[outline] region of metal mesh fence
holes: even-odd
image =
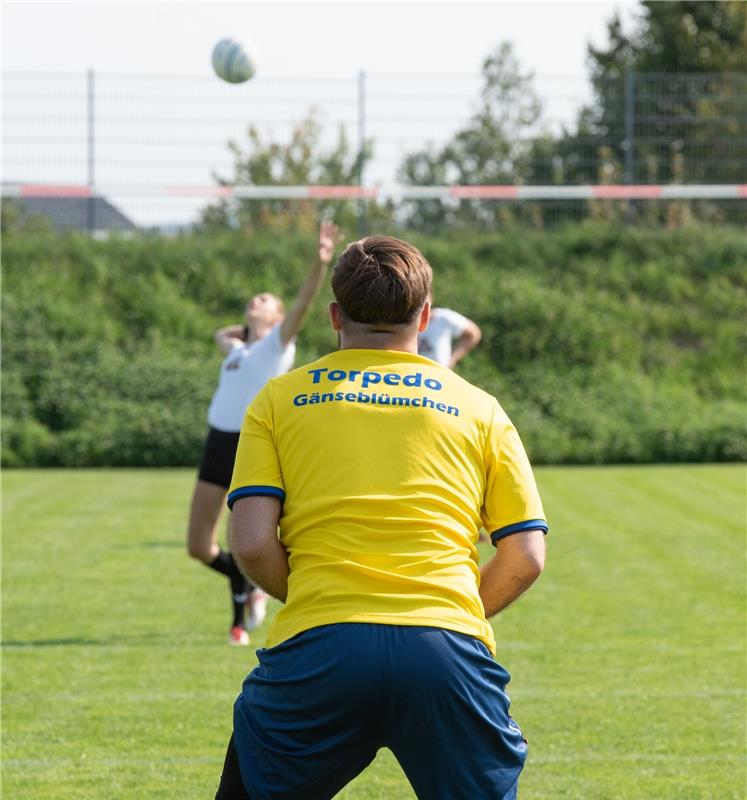
[[[725,183],[744,180],[747,168],[747,75],[731,74],[716,75],[702,74],[654,74],[640,75],[630,72],[618,79],[602,82],[598,91],[604,111],[595,115],[596,128],[581,138],[580,147],[586,151],[586,171],[591,177],[599,175],[599,165],[594,156],[604,147],[609,147],[607,170],[612,170],[611,177],[622,178],[629,183]]]
[[[269,172],[262,181],[236,175],[229,141],[234,141],[244,157],[273,148],[291,161],[293,136],[302,124],[313,125],[318,161],[343,148],[350,166],[367,140],[372,151],[363,168],[352,168],[333,182],[396,188],[384,194],[396,198],[404,182],[402,164],[415,153],[425,154],[435,167],[457,133],[475,128],[480,108],[481,76],[352,75],[350,80],[258,77],[240,86],[225,84],[218,79],[94,74],[5,73],[2,84],[2,183],[56,187],[50,194],[63,194],[59,186],[85,187],[106,199],[137,226],[184,225],[197,220],[219,178],[241,184],[305,184],[322,182],[321,173],[306,172],[294,178],[292,164],[282,176]],[[582,78],[539,77],[533,82],[543,106],[539,119],[505,134],[513,138],[513,155],[503,164],[473,174],[467,183],[496,183],[494,173],[506,184],[556,186],[623,184],[744,184],[747,179],[747,75],[644,75],[631,73],[596,85],[591,96]],[[454,201],[464,212],[436,214],[440,224],[470,221],[470,209],[484,209],[484,204],[513,203],[511,214],[531,221],[598,213],[586,201],[557,198],[534,200],[534,212],[519,212],[516,199]],[[688,213],[735,221],[745,219],[745,203],[738,200],[695,199]],[[668,214],[627,205],[628,219],[664,220]],[[443,203],[439,198],[405,203],[395,218],[411,221],[419,203]],[[510,208],[471,215],[485,224],[500,222]],[[445,183],[459,182],[447,170]]]

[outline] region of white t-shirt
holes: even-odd
[[[452,353],[452,341],[463,333],[469,324],[469,320],[458,312],[445,308],[432,308],[428,328],[418,335],[418,353],[443,365],[449,366]]]
[[[245,411],[257,394],[270,379],[286,372],[292,367],[295,356],[295,343],[292,339],[284,348],[280,335],[280,323],[271,329],[269,333],[262,338],[249,343],[237,343],[221,364],[219,383],[213,396],[208,412],[208,422],[211,427],[224,432],[237,432],[241,430]]]

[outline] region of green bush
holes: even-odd
[[[744,460],[747,456],[744,386],[747,241],[740,230],[699,228],[664,231],[586,223],[547,233],[513,230],[488,235],[451,232],[439,238],[412,235],[434,267],[436,303],[462,311],[481,325],[485,339],[458,371],[497,396],[518,427],[535,463],[581,463]],[[40,231],[9,234],[3,240],[2,395],[3,430],[2,459],[5,466],[195,465],[206,428],[205,414],[222,359],[211,340],[214,328],[240,320],[247,296],[268,288],[291,300],[303,278],[316,244],[311,236],[227,233],[167,239],[153,236],[95,241],[81,235],[60,236]],[[312,360],[337,346],[325,312],[330,290],[325,286],[299,338],[297,364]]]

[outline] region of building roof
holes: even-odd
[[[72,197],[26,197],[12,200],[30,214],[42,215],[50,219],[55,229],[60,230],[72,229],[98,231],[133,231],[138,228],[133,222],[107,200],[101,197],[86,198]]]

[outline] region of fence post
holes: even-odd
[[[366,110],[365,106],[366,92],[366,76],[364,71],[360,71],[358,77],[358,152],[359,156],[358,161],[358,184],[361,189],[364,185],[364,176],[365,160],[364,155],[366,143]],[[358,203],[358,211],[357,218],[359,239],[365,235],[367,228],[367,201],[363,198],[359,198]]]
[[[87,221],[86,225],[88,233],[92,234],[96,227],[95,210],[96,198],[94,194],[95,178],[95,117],[94,70],[90,68],[87,72],[87,184],[91,192],[87,202]]]
[[[629,67],[625,72],[624,85],[624,135],[625,139],[624,172],[625,183],[629,185],[635,183],[635,161],[634,144],[635,110],[634,106],[635,100],[635,72]]]

